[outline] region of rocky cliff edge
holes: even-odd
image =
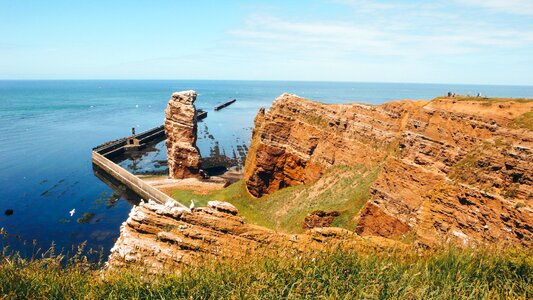
[[[201,263],[214,258],[237,259],[269,254],[283,256],[290,252],[313,252],[339,248],[367,250],[371,249],[404,250],[408,248],[405,244],[378,237],[361,237],[355,233],[341,228],[315,228],[303,234],[283,234],[262,227],[247,223],[239,216],[236,208],[228,202],[210,201],[207,206],[191,210],[178,206],[174,201],[163,205],[150,201],[147,203],[143,202],[132,209],[127,220],[120,228],[120,236],[111,251],[108,262],[108,268],[118,268],[131,264],[145,268],[151,272],[173,272],[186,265]]]
[[[530,128],[533,101],[524,99],[486,99],[473,97],[455,98],[440,98],[429,101],[395,101],[375,106],[363,104],[324,104],[307,100],[292,94],[284,94],[276,99],[268,112],[261,108],[255,120],[253,135],[245,167],[245,179],[248,192],[257,198],[286,187],[302,184],[312,184],[334,165],[358,165],[379,172],[371,187],[369,200],[356,217],[357,225],[356,232],[361,235],[397,238],[409,236],[422,244],[429,245],[452,239],[462,244],[482,242],[506,242],[531,245],[533,234],[532,196],[533,164],[533,132]]]

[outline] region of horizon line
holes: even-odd
[[[359,83],[382,84],[410,84],[433,85],[467,85],[490,86],[510,86],[533,87],[533,84],[513,84],[491,83],[453,83],[431,82],[407,82],[385,81],[362,81],[340,80],[291,80],[255,79],[144,79],[140,78],[132,79],[97,79],[93,78],[89,79],[0,79],[0,81],[236,81],[259,82],[295,82],[324,83]]]

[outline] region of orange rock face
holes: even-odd
[[[166,116],[164,125],[166,137],[167,151],[167,155],[170,177],[176,179],[181,179],[193,177],[200,177],[200,152],[196,146],[197,134],[196,111],[194,104],[196,97],[196,92],[192,91],[185,91],[173,93],[165,112]]]
[[[268,112],[261,110],[256,117],[252,139],[245,166],[245,177],[248,190],[253,196],[258,197],[271,193],[281,188],[298,184],[313,182],[321,176],[326,168],[335,165],[348,165],[360,163],[370,166],[383,159],[387,153],[373,149],[374,145],[389,145],[396,136],[392,133],[399,130],[399,122],[390,122],[386,123],[378,119],[373,119],[368,111],[376,109],[371,106],[362,104],[352,105],[326,105],[306,100],[290,94],[284,94],[277,98]],[[381,119],[389,119],[387,112],[381,112]]]
[[[463,99],[443,98],[427,101],[396,101],[377,106],[358,104],[344,104],[326,105],[303,99],[294,95],[284,94],[277,99],[268,111],[261,110],[255,120],[255,126],[245,168],[246,185],[250,194],[257,197],[274,192],[284,187],[313,182],[334,165],[363,165],[368,168],[379,168],[379,174],[371,187],[370,197],[358,216],[357,232],[363,235],[376,235],[388,237],[414,236],[418,242],[429,245],[451,239],[463,244],[482,242],[508,242],[531,245],[533,234],[532,198],[533,194],[533,131],[511,125],[514,119],[533,110],[533,101],[495,101],[472,98]]]
[[[116,268],[131,264],[144,267],[153,272],[174,272],[182,266],[199,263],[211,258],[240,259],[268,254],[272,250],[276,256],[283,255],[292,251],[297,253],[314,252],[338,248],[359,250],[363,251],[375,249],[384,250],[398,249],[405,250],[410,248],[402,243],[378,237],[361,237],[353,232],[340,228],[317,228],[309,230],[302,234],[283,234],[256,225],[248,224],[239,216],[236,208],[227,202],[210,201],[207,207],[198,208],[191,211],[172,202],[162,205],[150,201],[134,207],[127,220],[120,228],[121,234],[111,251],[108,262],[108,268]]]

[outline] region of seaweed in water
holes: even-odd
[[[120,196],[118,193],[114,192],[113,192],[110,197],[107,198],[105,202],[105,205],[107,209],[113,208],[115,204],[120,200]],[[123,192],[125,191],[125,187],[120,185],[119,190]]]
[[[84,212],[82,216],[83,217],[81,217],[77,219],[77,223],[83,224],[87,224],[88,223],[93,219],[95,215],[94,213]]]

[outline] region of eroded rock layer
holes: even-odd
[[[145,267],[151,271],[174,271],[181,266],[202,262],[210,258],[220,258],[239,259],[247,256],[264,254],[271,250],[278,255],[285,255],[292,251],[317,251],[343,247],[347,249],[395,249],[405,250],[407,246],[401,243],[378,237],[362,238],[355,233],[341,228],[316,228],[308,231],[304,234],[281,234],[265,228],[245,223],[234,206],[226,202],[210,201],[208,206],[191,210],[179,206],[173,202],[163,205],[153,202],[143,203],[133,208],[126,222],[121,226],[120,236],[111,251],[108,262],[111,268],[121,267],[130,263]]]
[[[306,100],[294,95],[285,94],[276,99],[269,111],[260,110],[255,120],[255,126],[245,168],[246,185],[250,193],[257,197],[274,192],[284,187],[313,182],[334,165],[362,165],[369,169],[377,169],[379,174],[371,187],[370,198],[358,216],[356,232],[362,235],[376,235],[396,238],[410,235],[426,245],[452,238],[462,243],[507,241],[530,245],[533,237],[532,197],[533,193],[533,132],[525,126],[515,126],[515,121],[533,111],[533,101],[441,98],[430,101],[396,101],[377,106],[358,104],[340,104],[328,105]]]
[[[200,177],[200,152],[196,146],[197,134],[196,111],[194,104],[197,95],[195,91],[183,91],[173,93],[167,107],[165,112],[166,116],[164,125],[166,137],[167,153],[167,157],[169,169],[169,177],[176,179],[181,179],[195,177]]]

